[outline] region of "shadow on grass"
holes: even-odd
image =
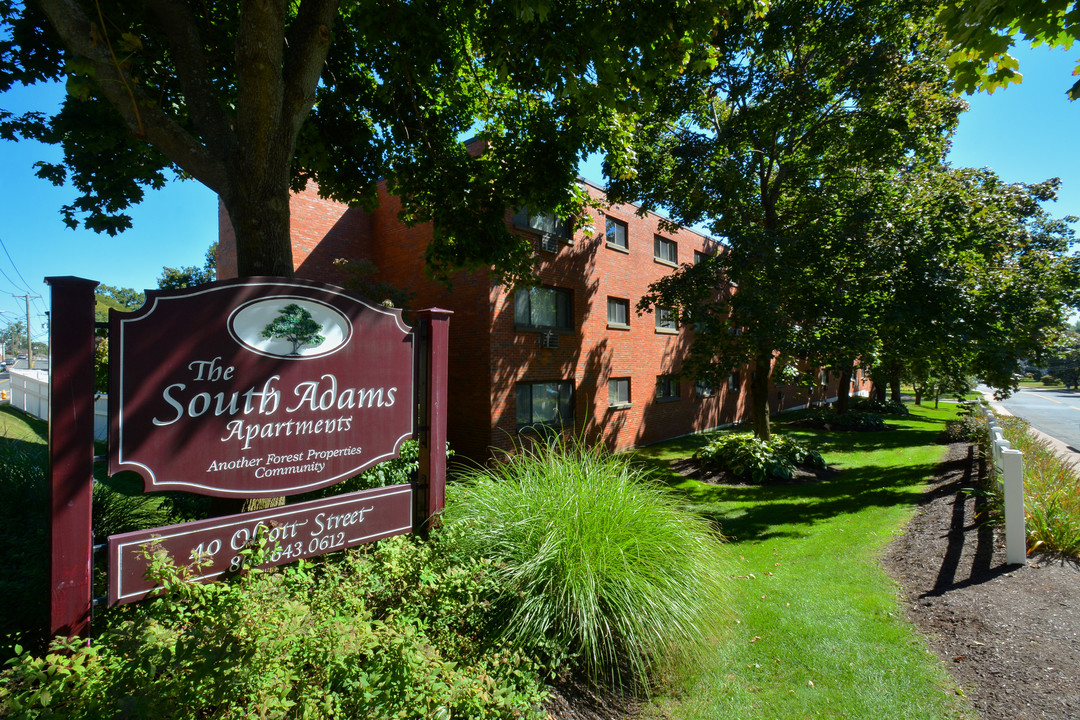
[[[803,536],[813,524],[872,507],[887,507],[917,503],[926,480],[941,471],[938,463],[906,463],[894,454],[895,464],[883,457],[884,465],[860,454],[892,451],[898,454],[907,448],[937,445],[946,419],[922,416],[889,417],[891,430],[874,432],[830,432],[778,423],[777,432],[798,437],[820,451],[829,463],[841,471],[830,480],[766,485],[715,485],[688,479],[672,469],[671,462],[689,457],[708,442],[710,435],[698,436],[644,449],[637,456],[637,461],[652,471],[655,477],[681,493],[705,515],[715,521],[724,535],[732,542],[763,541],[771,538]]]
[[[920,464],[900,467],[886,467],[871,465],[845,470],[837,477],[828,481],[766,486],[714,486],[701,483],[686,483],[678,487],[701,512],[715,521],[724,535],[732,542],[760,541],[780,537],[800,537],[815,523],[864,510],[869,507],[892,507],[916,502],[921,491],[920,484],[937,470],[936,464]]]

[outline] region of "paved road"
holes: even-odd
[[[1080,452],[1080,392],[1055,389],[1028,389],[1024,388],[1001,403],[1011,413],[1023,419],[1039,430],[1065,443],[1075,452]]]

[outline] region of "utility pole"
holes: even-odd
[[[26,315],[26,333],[27,355],[27,369],[31,369],[33,365],[33,353],[31,341],[30,320],[30,300],[33,298],[39,298],[42,296],[20,295],[13,295],[11,296],[16,298],[21,297],[25,299]]]

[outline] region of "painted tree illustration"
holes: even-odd
[[[277,318],[265,327],[261,333],[264,338],[280,338],[293,343],[291,355],[299,355],[298,350],[301,345],[309,345],[316,346],[322,343],[326,338],[318,333],[323,327],[314,320],[310,312],[297,304],[293,303],[282,308]]]

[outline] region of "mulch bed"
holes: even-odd
[[[982,523],[983,500],[965,491],[976,486],[980,466],[970,445],[959,443],[951,445],[942,472],[928,487],[919,508],[903,535],[894,541],[883,558],[883,566],[900,585],[907,614],[984,720],[1075,720],[1080,717],[1080,568],[1075,561],[1044,555],[1031,555],[1026,565],[1006,565],[1003,529]]]

